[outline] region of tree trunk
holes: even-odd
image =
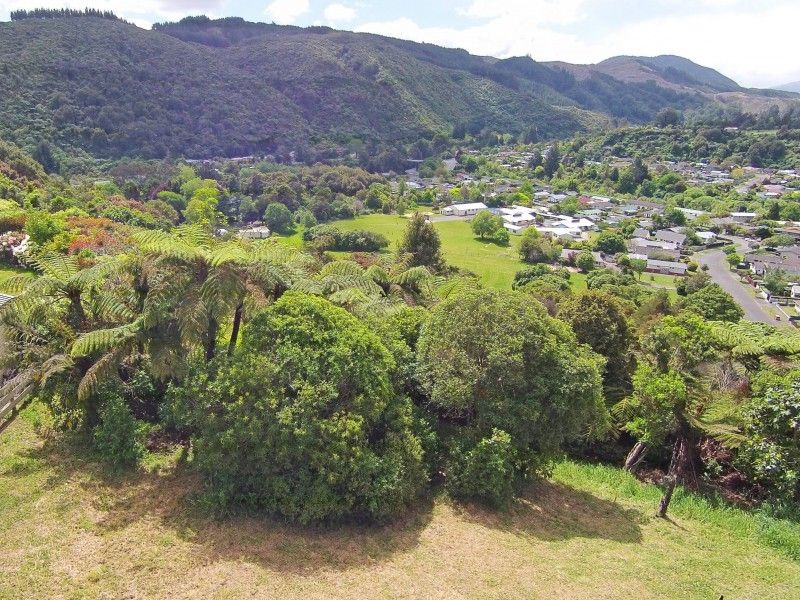
[[[206,341],[205,356],[206,362],[210,362],[216,356],[216,342],[218,330],[218,324],[216,319],[212,317],[209,317],[208,324],[208,328]]]
[[[235,310],[232,330],[227,352],[227,353],[230,358],[235,350],[237,343],[242,320],[243,304],[239,303]]]
[[[663,495],[660,501],[656,516],[660,518],[665,518],[678,479],[673,475],[667,475],[664,480],[665,488]]]
[[[679,480],[683,480],[692,460],[691,451],[691,445],[686,425],[682,425],[679,429],[674,445],[670,465],[667,474],[663,481],[665,488],[656,515],[661,518],[665,517],[675,488]]]
[[[84,311],[81,299],[81,292],[77,291],[69,294],[68,296],[70,304],[70,311],[71,323],[76,331],[81,332],[83,330],[86,319],[85,311]]]
[[[637,442],[628,454],[624,464],[624,470],[631,472],[635,470],[647,454],[648,448],[643,442]]]

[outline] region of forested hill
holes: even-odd
[[[25,19],[0,25],[0,137],[32,150],[43,140],[68,151],[79,148],[99,157],[180,155],[189,157],[232,156],[266,152],[321,156],[349,147],[366,149],[374,154],[455,130],[476,135],[488,132],[512,133],[541,138],[564,136],[617,119],[635,123],[648,121],[663,107],[696,108],[711,101],[699,91],[670,89],[652,81],[627,81],[596,70],[577,76],[559,66],[534,62],[529,58],[497,59],[473,56],[464,51],[370,35],[331,30],[248,23],[238,19],[189,18],[177,24],[156,25],[150,32],[119,20],[91,17]]]

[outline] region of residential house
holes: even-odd
[[[707,214],[705,211],[693,209],[678,207],[678,210],[686,216],[688,220],[693,220],[702,215]]]
[[[265,239],[270,237],[271,233],[269,228],[265,226],[257,226],[246,229],[239,231],[239,237],[243,239],[257,240],[261,239]]]
[[[628,243],[629,252],[646,256],[652,258],[662,259],[666,258],[679,259],[680,253],[677,244],[671,242],[641,238],[632,238]]]
[[[701,242],[705,245],[713,244],[717,239],[717,234],[713,232],[709,231],[701,231],[696,233],[697,237],[700,238]]]
[[[671,275],[677,275],[682,276],[686,274],[687,266],[685,263],[652,259],[647,259],[647,266],[646,270],[649,272]]]
[[[440,211],[442,215],[449,216],[473,216],[481,210],[486,210],[488,207],[481,202],[472,203],[454,204],[444,208]]]
[[[515,206],[509,207],[505,207],[492,211],[502,217],[504,227],[512,233],[519,233],[528,227],[536,223],[537,214],[549,214],[547,210],[542,208],[534,207]]]
[[[656,214],[663,212],[663,206],[660,204],[648,201],[640,200],[631,200],[629,204],[636,207],[637,211],[646,216],[650,217]]]
[[[780,270],[792,277],[800,277],[800,258],[794,256],[788,255],[784,257],[776,254],[749,254],[745,256],[745,262],[749,267],[751,272],[756,275],[761,276],[765,275],[769,270]]]
[[[655,233],[656,240],[657,240],[674,244],[679,248],[684,246],[687,240],[687,236],[685,234],[679,233],[669,230],[660,230]]]
[[[628,243],[629,246],[644,247],[650,247],[668,250],[678,250],[678,246],[676,243],[662,240],[653,240],[642,238],[631,238]]]
[[[752,221],[758,217],[757,213],[741,212],[733,212],[730,216],[735,222],[740,223],[748,223]]]
[[[641,246],[629,245],[629,252],[633,254],[642,255],[648,258],[667,259],[667,258],[676,260],[680,258],[680,252],[676,249],[672,249],[655,246]]]

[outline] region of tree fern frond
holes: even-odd
[[[89,397],[97,388],[102,381],[116,374],[116,369],[118,365],[118,351],[114,350],[105,354],[89,368],[81,380],[78,387],[78,399],[82,401]]]
[[[405,287],[410,286],[418,286],[424,282],[429,282],[432,278],[430,271],[425,266],[417,266],[406,270],[392,277],[392,283]]]
[[[11,276],[4,281],[1,287],[3,291],[5,291],[11,294],[17,294],[23,291],[36,279],[35,275],[28,273],[19,273]]]
[[[390,277],[386,270],[378,265],[371,265],[365,272],[366,277],[367,277],[379,285],[384,287],[390,283]]]
[[[364,270],[359,264],[353,261],[341,260],[336,260],[325,265],[321,270],[319,274],[320,277],[325,277],[331,275],[335,275],[349,277],[364,277]]]
[[[80,264],[76,256],[67,256],[55,253],[48,253],[34,256],[29,260],[34,268],[45,276],[62,281],[66,281],[75,275],[80,269]]]
[[[72,357],[77,357],[88,356],[99,351],[107,351],[123,342],[125,340],[135,337],[140,329],[140,323],[137,321],[133,323],[114,328],[93,330],[82,335],[73,343],[70,353]]]
[[[96,305],[97,313],[105,319],[109,321],[128,321],[134,318],[134,312],[122,302],[109,294],[103,294],[97,301]]]

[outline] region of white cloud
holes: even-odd
[[[794,79],[800,74],[795,60],[798,50],[796,25],[800,20],[800,2],[783,0],[770,7],[759,3],[738,3],[734,0],[705,0],[699,5],[682,0],[669,0],[669,16],[620,23],[615,26],[597,26],[588,11],[591,7],[580,0],[510,0],[503,2],[488,0],[474,0],[461,12],[476,23],[465,27],[422,27],[407,16],[396,20],[361,24],[357,30],[451,47],[463,48],[473,53],[502,58],[529,54],[540,61],[560,60],[577,63],[595,63],[614,55],[625,54],[642,55],[677,54],[718,70],[747,86],[767,86]]]
[[[460,11],[462,15],[478,19],[496,19],[511,20],[528,24],[549,23],[572,23],[580,16],[585,0],[505,0],[501,2],[496,0],[474,0],[465,8]]]
[[[357,13],[354,8],[340,3],[334,3],[325,7],[323,15],[326,21],[333,23],[345,23],[352,22],[356,17]]]
[[[309,0],[275,0],[268,5],[265,11],[268,17],[277,24],[292,24],[301,16],[309,11]]]

